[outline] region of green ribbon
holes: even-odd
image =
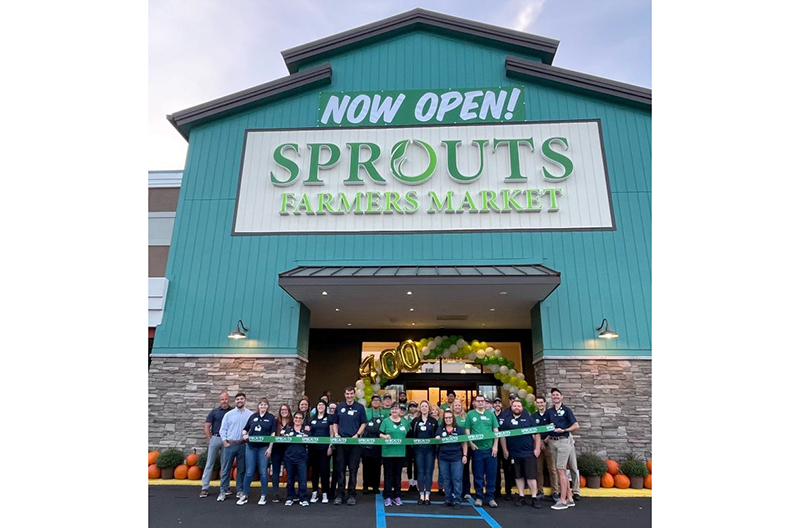
[[[452,436],[440,439],[433,438],[429,439],[407,438],[403,439],[361,438],[310,437],[304,436],[250,436],[248,441],[259,443],[278,443],[282,444],[291,443],[305,444],[364,445],[435,445],[492,439],[497,438],[517,436],[547,432],[552,432],[555,428],[553,424],[529,427],[505,431]]]

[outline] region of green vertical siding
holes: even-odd
[[[543,355],[649,355],[651,346],[651,116],[645,111],[530,83],[524,86],[527,120],[564,120],[597,118],[601,120],[617,230],[601,232],[496,233],[447,233],[376,235],[230,236],[245,128],[295,128],[316,126],[318,92],[310,92],[192,129],[166,277],[170,280],[163,321],[156,334],[153,354],[195,353],[200,354],[238,353],[307,354],[308,313],[277,285],[277,274],[298,265],[378,263],[409,264],[541,263],[562,272],[562,284],[539,308]],[[475,87],[522,84],[505,78],[504,61],[508,52],[418,31],[328,59],[333,66],[333,82],[325,91]],[[606,317],[621,337],[608,343],[597,340],[594,328]],[[235,341],[226,338],[240,317],[251,330],[247,340]]]

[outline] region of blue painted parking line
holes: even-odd
[[[381,494],[376,494],[375,498],[376,502],[376,528],[387,528],[386,517],[422,518],[457,519],[482,519],[492,528],[502,528],[500,524],[495,520],[482,508],[476,507],[473,499],[468,500],[469,505],[475,510],[478,515],[433,514],[419,513],[403,513],[387,512],[384,505],[384,501]],[[444,502],[436,501],[432,501],[431,504],[444,504]]]

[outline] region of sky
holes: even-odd
[[[183,169],[188,144],[165,118],[168,114],[288,75],[281,51],[420,7],[429,10],[560,40],[553,65],[563,68],[645,87],[651,87],[651,2],[647,0],[447,0],[440,1],[315,0],[150,0],[148,20],[149,39],[148,170]]]

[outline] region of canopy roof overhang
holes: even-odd
[[[287,293],[310,309],[312,328],[446,328],[450,329],[485,328],[506,329],[531,328],[530,311],[535,304],[547,298],[560,283],[560,273],[543,265],[527,264],[523,265],[426,266],[301,266],[280,274],[278,283]]]

